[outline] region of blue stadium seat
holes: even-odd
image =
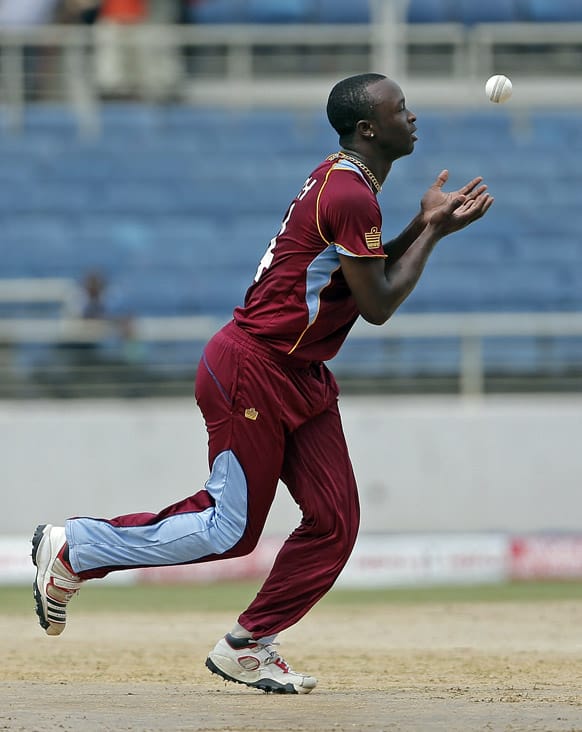
[[[459,344],[457,339],[443,339],[416,338],[400,342],[398,350],[391,348],[396,353],[392,356],[396,363],[396,375],[403,376],[414,374],[419,375],[427,374],[444,376],[457,374],[459,359]]]
[[[324,24],[346,23],[347,24],[365,24],[371,22],[371,12],[369,0],[316,0],[317,16],[317,21]]]
[[[582,147],[582,128],[579,115],[574,111],[541,112],[534,109],[529,116],[529,123],[531,127],[532,141],[538,148],[541,144],[545,149],[549,146],[551,155],[555,155],[556,148],[562,147],[566,150],[571,150],[573,146]]]
[[[410,0],[407,11],[407,20],[411,23],[443,23],[452,22],[453,18],[453,5],[451,0]]]
[[[77,253],[74,241],[59,231],[53,232],[48,231],[39,236],[33,229],[30,234],[24,230],[16,235],[3,233],[1,249],[2,253],[2,276],[21,277],[30,277],[56,275],[68,268],[70,263],[76,260]]]
[[[180,210],[182,206],[173,189],[161,183],[141,182],[137,176],[133,181],[125,182],[111,181],[104,188],[100,197],[93,202],[92,210],[113,213],[119,212],[149,215],[156,213],[169,213]]]
[[[133,271],[110,277],[110,308],[115,313],[134,314],[156,316],[192,314],[198,312],[199,300],[197,293],[197,277],[192,273],[185,273],[174,270],[161,269],[155,272],[149,271]]]
[[[23,123],[24,129],[28,132],[36,133],[40,132],[44,133],[48,133],[69,139],[74,139],[78,137],[78,121],[72,109],[62,105],[56,104],[40,104],[35,106],[34,111],[30,108],[25,108]]]
[[[306,23],[313,20],[313,4],[312,0],[249,0],[247,8],[247,21],[253,23]]]
[[[163,374],[172,378],[178,375],[189,375],[193,378],[195,369],[202,355],[204,344],[198,341],[190,341],[188,342],[171,342],[149,343],[145,355],[145,359],[152,372]]]
[[[27,149],[25,155],[19,154],[6,154],[0,150],[2,162],[0,169],[0,189],[4,186],[9,186],[15,183],[19,185],[25,185],[33,181],[38,177],[40,165],[32,159]]]
[[[570,270],[582,261],[582,247],[579,241],[571,237],[565,237],[560,234],[533,234],[513,236],[511,252],[516,261],[537,263],[538,267],[547,264],[560,264]]]
[[[480,222],[475,224],[473,230],[469,229],[459,232],[453,236],[449,237],[439,245],[432,258],[442,265],[448,266],[457,265],[474,267],[482,265],[496,265],[505,258],[507,258],[509,252],[515,250],[515,244],[509,234],[492,237],[480,229]]]
[[[487,140],[491,142],[495,140],[502,145],[507,138],[513,146],[512,133],[512,119],[509,113],[500,113],[492,110],[485,112],[459,112],[447,117],[445,130],[451,143],[457,148],[459,144],[459,137],[464,137],[475,145],[475,136],[478,135],[479,144],[487,144]]]
[[[524,212],[529,218],[529,223],[532,230],[541,235],[551,235],[555,236],[559,231],[559,236],[572,237],[576,237],[578,241],[582,230],[582,209],[579,205],[574,208],[570,205],[559,203],[552,205],[551,208],[546,205],[545,201],[538,200],[538,203],[530,206],[528,211]],[[560,185],[559,178],[553,181],[555,185]]]
[[[97,267],[126,289],[126,301],[137,313],[224,312],[241,298],[271,237],[276,234],[284,211],[312,168],[338,144],[323,114],[262,109],[237,112],[172,105],[166,108],[130,105],[104,105],[103,114],[111,132],[88,142],[53,130],[67,130],[67,116],[44,108],[35,121],[33,106],[22,138],[0,134],[0,149],[5,165],[0,173],[0,248],[3,276],[80,276],[89,268]],[[507,111],[448,113],[431,110],[419,114],[420,141],[413,161],[395,167],[380,196],[386,237],[396,235],[414,214],[421,196],[442,167],[450,168],[452,189],[474,175],[484,174],[496,201],[489,216],[440,244],[430,262],[427,274],[402,309],[407,312],[501,310],[568,310],[582,307],[582,208],[578,205],[582,178],[578,154],[582,147],[582,124],[579,111],[534,111],[517,130]],[[402,368],[409,368],[405,352],[400,353]],[[214,145],[206,144],[211,131]]]
[[[476,0],[455,0],[453,19],[466,25],[472,25],[480,23],[515,22],[521,20],[519,0],[487,0],[483,2]]]
[[[7,213],[32,211],[36,213],[53,213],[63,215],[68,215],[91,210],[93,202],[93,193],[87,186],[70,185],[66,183],[53,181],[48,185],[38,179],[23,185],[10,185],[2,188],[0,198],[0,210]]]
[[[245,16],[245,5],[243,0],[200,0],[188,6],[188,22],[199,24],[213,24],[220,23],[224,24],[244,22]]]
[[[395,360],[395,350],[390,342],[386,343],[374,338],[348,338],[337,355],[330,362],[330,366],[338,376],[356,373],[361,377],[385,377],[394,372]]]
[[[540,355],[540,362],[543,358],[543,366],[545,371],[557,373],[563,373],[565,363],[579,371],[582,367],[582,340],[578,337],[557,337],[550,339],[544,339],[544,344],[538,344],[538,350],[543,351]]]
[[[148,226],[148,244],[135,252],[134,263],[144,269],[175,268],[184,271],[194,271],[211,265],[216,260],[216,253],[226,252],[223,256],[225,261],[230,264],[230,251],[234,248],[228,230],[218,219],[204,216],[196,216],[191,218],[187,228],[174,225],[169,226],[154,222]]]
[[[491,299],[490,288],[490,279],[484,274],[488,271],[495,272],[496,268],[493,264],[488,267],[482,264],[477,267],[470,263],[446,265],[438,261],[438,252],[435,253],[427,269],[426,275],[419,283],[409,299],[409,307],[415,311],[441,312],[469,310],[479,310]]]
[[[202,24],[229,23],[301,23],[314,22],[335,24],[336,23],[369,23],[371,19],[370,0],[201,0],[190,7],[187,12],[189,22]]]
[[[532,373],[536,373],[540,367],[542,357],[539,340],[532,338],[488,338],[484,339],[482,349],[483,361],[487,371],[500,375]]]
[[[539,265],[520,262],[504,269],[492,271],[489,283],[489,300],[499,310],[539,310],[542,304],[547,311],[558,307],[561,299],[561,275],[560,268],[555,266],[540,267]]]
[[[117,134],[126,134],[131,130],[133,136],[151,135],[156,133],[160,126],[162,111],[154,106],[128,102],[102,104],[99,110],[100,114],[99,121],[102,132],[105,137],[110,139]]]
[[[205,315],[210,315],[214,314],[224,316],[230,314],[235,307],[243,302],[245,294],[251,282],[247,273],[235,268],[228,269],[222,267],[206,270],[205,275],[197,281],[193,298],[195,313]]]
[[[338,376],[355,373],[360,377],[366,378],[404,376],[430,374],[451,375],[456,373],[459,360],[459,345],[457,339],[435,339],[425,338],[380,340],[371,338],[348,338],[337,355],[330,363],[333,370]]]
[[[527,19],[539,22],[561,22],[582,21],[582,3],[578,0],[524,0],[525,9],[524,12]]]
[[[52,179],[69,183],[107,182],[113,176],[118,174],[119,157],[110,155],[100,149],[97,153],[95,148],[82,150],[76,149],[71,149],[64,155],[47,162],[46,167],[50,173]]]

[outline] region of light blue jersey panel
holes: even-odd
[[[309,265],[306,272],[306,301],[309,317],[309,326],[314,322],[319,312],[320,294],[323,289],[329,284],[332,275],[340,266],[339,258],[335,248],[333,246],[329,246],[313,259]]]
[[[242,538],[247,522],[247,482],[242,467],[233,453],[227,450],[217,455],[205,488],[215,501],[215,505],[200,512],[191,512],[169,516],[155,525],[118,527],[113,526],[105,521],[91,518],[77,518],[68,520],[65,525],[71,564],[76,573],[105,567],[158,566],[192,562],[212,554],[222,554],[231,548]]]

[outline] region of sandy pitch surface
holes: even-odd
[[[37,624],[32,610],[29,617],[0,617],[0,730],[105,732],[112,730],[279,731],[418,731],[469,732],[478,731],[582,731],[582,603],[373,605],[359,608],[316,607],[298,626],[281,635],[281,652],[294,667],[319,677],[319,686],[312,694],[299,696],[270,695],[225,682],[207,672],[203,664],[210,646],[232,625],[232,614],[76,614],[73,601],[68,628],[60,638],[47,638]]]

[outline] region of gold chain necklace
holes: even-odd
[[[330,160],[341,159],[346,159],[353,163],[365,173],[376,190],[376,193],[381,192],[382,188],[376,177],[368,167],[360,160],[354,156],[342,152],[338,152],[331,155],[326,159]]]

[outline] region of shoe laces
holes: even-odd
[[[289,665],[282,657],[274,646],[280,645],[278,644],[280,643],[273,642],[266,644],[260,644],[265,650],[269,655],[267,659],[265,659],[265,665],[271,664],[275,664],[285,672],[290,672],[291,670]]]

